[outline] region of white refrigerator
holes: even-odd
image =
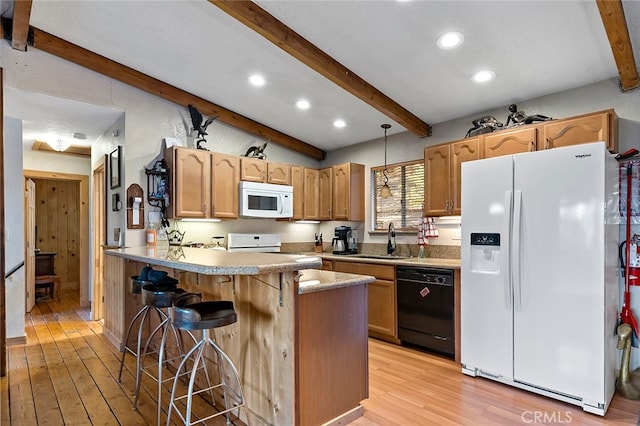
[[[618,240],[618,166],[603,142],[592,143],[462,163],[461,280],[461,357],[463,374],[480,376],[581,406],[585,411],[604,416],[614,392],[617,355],[615,330],[618,316],[617,244]]]

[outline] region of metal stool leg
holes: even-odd
[[[135,354],[137,358],[140,353],[141,345],[141,332],[142,326],[148,313],[149,307],[144,305],[137,313],[131,321],[128,327],[122,351],[121,361],[120,366],[118,378],[118,383],[121,383],[121,378],[123,370],[125,356],[128,351],[132,352],[128,347],[129,340],[131,331],[137,319],[142,315],[142,319],[140,320],[136,350]]]

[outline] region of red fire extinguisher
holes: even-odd
[[[627,259],[629,266],[628,270],[629,276],[629,285],[640,286],[640,235],[634,234],[629,243],[630,244],[629,251],[629,259]],[[623,241],[619,247],[619,257],[624,277],[626,266],[624,252],[624,246],[628,241]]]

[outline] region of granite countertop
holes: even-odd
[[[298,294],[302,294],[315,292],[350,286],[367,284],[375,281],[375,276],[361,275],[346,273],[327,271],[315,269],[306,269],[300,271]]]
[[[455,269],[460,269],[460,259],[438,258],[424,258],[420,259],[416,257],[403,258],[379,256],[376,256],[372,258],[366,257],[360,257],[364,254],[350,255],[341,255],[329,253],[314,253],[308,252],[307,255],[314,255],[327,260],[335,260],[351,262],[384,264],[395,265],[417,266],[446,268]]]
[[[141,262],[207,275],[256,275],[267,273],[282,272],[313,268],[320,268],[322,264],[320,257],[314,254],[306,255],[292,255],[276,253],[238,252],[230,253],[225,251],[174,246],[154,246],[150,247],[140,246],[106,250],[105,254]]]

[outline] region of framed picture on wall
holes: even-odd
[[[110,184],[110,188],[113,189],[117,188],[121,186],[121,168],[122,152],[122,148],[120,145],[109,154],[109,170]]]

